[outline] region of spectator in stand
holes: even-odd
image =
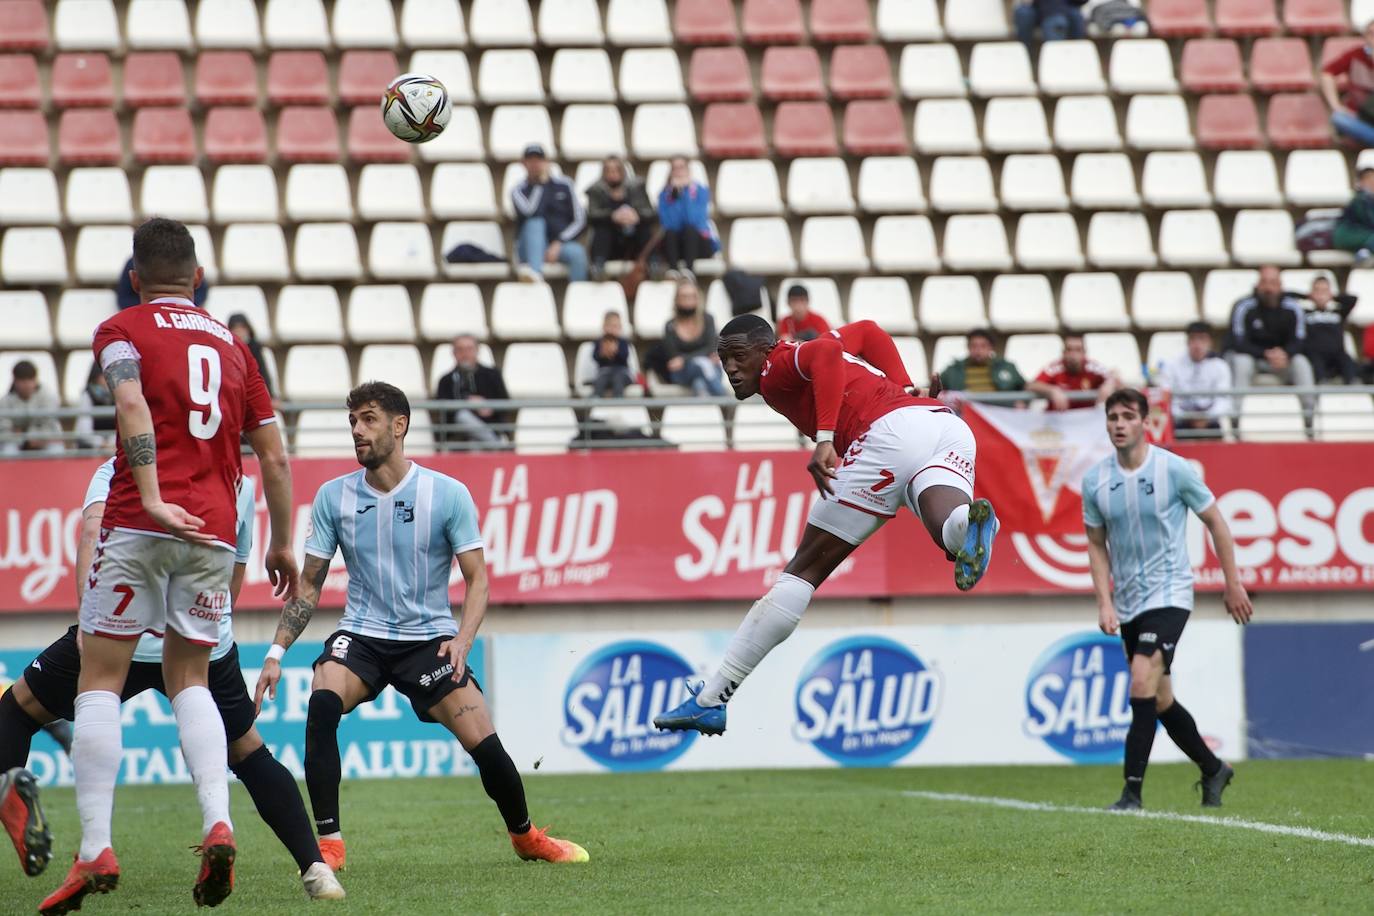
[[[623,335],[622,319],[619,313],[613,310],[606,313],[603,320],[603,335],[595,347],[593,358],[598,368],[593,384],[594,395],[599,398],[613,397],[622,398],[627,387],[635,381],[629,366],[630,343]]]
[[[810,340],[830,332],[831,328],[826,320],[820,315],[810,311],[809,291],[803,284],[793,284],[786,292],[786,302],[791,314],[779,320],[777,332],[780,339],[791,341],[803,341]]]
[[[578,239],[586,225],[586,215],[572,181],[563,176],[552,174],[543,147],[535,142],[523,150],[523,163],[528,177],[511,191],[516,219],[517,276],[524,281],[533,282],[542,278],[545,263],[562,262],[567,268],[570,282],[587,280],[587,254]]]
[[[1374,146],[1374,104],[1371,100],[1371,94],[1374,90],[1374,19],[1363,27],[1364,42],[1330,61],[1322,70],[1319,87],[1331,111],[1331,123],[1337,134],[1350,139],[1365,147]],[[1344,86],[1337,80],[1344,76]]]
[[[116,419],[113,413],[108,416],[94,416],[87,411],[77,418],[74,429],[79,447],[92,450],[111,451],[115,445]],[[84,389],[79,397],[78,406],[88,411],[97,407],[114,407],[114,399],[99,363],[93,363]]]
[[[1013,18],[1017,36],[1032,55],[1036,50],[1036,32],[1038,28],[1042,41],[1049,41],[1085,38],[1086,25],[1082,9],[1089,0],[1023,0],[1013,9]]]
[[[1260,267],[1258,283],[1253,293],[1237,302],[1232,312],[1229,345],[1226,357],[1230,363],[1235,386],[1241,388],[1252,387],[1258,373],[1276,376],[1283,384],[1306,387],[1314,384],[1311,364],[1304,354],[1306,339],[1305,315],[1299,297],[1283,290],[1279,268],[1273,264]],[[1304,410],[1311,416],[1312,397],[1304,397]]]
[[[247,316],[242,313],[233,313],[228,318],[226,324],[229,330],[248,347],[256,362],[269,394],[275,400],[276,399],[274,381],[265,358],[263,348]]]
[[[651,240],[655,213],[642,180],[628,174],[623,158],[609,155],[603,162],[602,176],[588,191],[587,219],[590,225],[591,277],[600,281],[604,276],[607,260],[637,260]]]
[[[985,393],[1025,390],[1025,382],[1015,365],[997,355],[992,331],[984,329],[976,329],[969,332],[966,339],[968,352],[967,358],[954,361],[940,373],[941,386],[945,391]]]
[[[36,366],[30,360],[20,360],[14,364],[12,371],[12,384],[7,394],[0,398],[0,454],[12,454],[22,451],[59,451],[62,447],[60,422],[54,416],[39,417],[34,414],[57,410],[60,406],[57,396],[39,383]]]
[[[1355,195],[1343,210],[1334,230],[1332,241],[1337,248],[1353,252],[1362,264],[1370,259],[1374,246],[1374,168],[1365,167],[1359,170]]]
[[[503,441],[504,437],[494,426],[509,424],[514,413],[479,405],[486,400],[509,400],[501,370],[478,363],[478,341],[474,336],[465,334],[456,337],[451,345],[456,367],[438,380],[435,395],[435,400],[471,402],[473,406],[446,411],[436,411],[432,418],[436,431],[436,440],[441,443],[474,442],[493,444]]]
[[[130,275],[133,270],[132,256],[125,264],[115,287],[117,308],[121,310],[140,304],[141,298],[132,286]],[[194,290],[193,300],[196,305],[203,307],[206,300],[209,285],[207,280]]]
[[[669,180],[659,195],[658,208],[660,224],[664,232],[663,245],[664,257],[670,268],[679,272],[690,271],[695,260],[713,256],[719,249],[719,243],[709,219],[710,191],[706,186],[692,180],[687,159],[683,157],[674,157],[670,162]]]
[[[1232,374],[1229,366],[1213,349],[1211,326],[1201,321],[1195,321],[1187,326],[1187,346],[1185,352],[1163,364],[1157,383],[1161,387],[1175,391],[1189,391],[1187,395],[1173,394],[1172,409],[1176,429],[1196,431],[1184,435],[1202,437],[1220,436],[1222,417],[1232,414],[1231,398],[1224,394],[1210,394],[1206,392],[1226,392],[1232,387]]]
[[[1089,407],[1101,403],[1120,386],[1120,382],[1109,368],[1087,357],[1084,337],[1081,333],[1069,332],[1064,335],[1062,356],[1040,372],[1036,379],[1027,385],[1027,390],[1043,395],[1049,400],[1051,409],[1060,410]],[[1096,400],[1068,398],[1071,392],[1097,391]]]
[[[1305,312],[1304,319],[1307,331],[1305,352],[1312,366],[1314,380],[1318,383],[1339,377],[1347,384],[1355,384],[1358,376],[1358,365],[1345,348],[1346,321],[1358,298],[1349,294],[1333,295],[1330,281],[1327,277],[1318,275],[1314,280],[1308,297],[1313,307]]]
[[[674,315],[665,325],[663,345],[669,382],[691,389],[698,396],[725,396],[723,372],[716,354],[718,335],[714,319],[703,309],[700,292],[691,279],[680,279],[677,286],[674,307]]]

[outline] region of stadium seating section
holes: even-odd
[[[131,226],[156,213],[194,225],[216,315],[247,312],[276,365],[285,398],[337,402],[350,383],[376,374],[423,396],[447,365],[447,339],[472,331],[502,365],[513,395],[588,394],[583,359],[607,309],[624,313],[641,352],[662,334],[673,287],[649,281],[628,302],[619,283],[518,284],[508,264],[447,264],[443,252],[464,241],[505,256],[514,249],[509,190],[521,177],[520,150],[540,141],[584,194],[605,154],[623,154],[657,194],[671,156],[684,155],[711,188],[722,256],[696,265],[717,322],[730,317],[719,274],[729,266],[766,274],[772,302],[793,281],[810,286],[815,308],[833,322],[872,317],[894,334],[918,377],[962,354],[964,331],[988,323],[1007,337],[1003,349],[1028,377],[1056,355],[1061,330],[1089,331],[1088,351],[1129,379],[1182,348],[1181,328],[1200,317],[1220,328],[1261,263],[1278,262],[1300,286],[1317,266],[1365,297],[1354,320],[1374,321],[1374,274],[1331,252],[1305,260],[1293,245],[1293,224],[1308,208],[1342,206],[1350,194],[1355,151],[1333,141],[1316,78],[1321,63],[1357,41],[1345,0],[1149,0],[1152,36],[1048,42],[1033,55],[1013,37],[1008,0],[217,0],[0,0],[0,359],[37,349],[70,403],[85,380],[89,326],[114,308],[109,291],[127,255]],[[403,70],[434,73],[452,95],[453,121],[433,143],[408,146],[387,133],[376,110],[383,85]],[[686,448],[716,448],[723,440],[718,407],[683,406],[664,413],[664,436]],[[1300,436],[1294,404],[1278,396],[1246,402],[1240,435]],[[560,448],[571,436],[572,413],[522,411],[514,439],[522,449]],[[796,442],[789,430],[757,416],[737,443],[746,448]],[[332,427],[306,415],[301,436],[329,445]],[[605,415],[632,427],[649,419],[632,405]]]

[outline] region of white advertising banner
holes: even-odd
[[[767,658],[730,702],[728,732],[720,738],[655,730],[652,717],[683,700],[687,681],[701,677],[720,660],[730,635],[724,631],[494,636],[487,661],[497,726],[519,767],[547,773],[719,768],[1119,762],[1129,721],[1129,674],[1120,641],[1090,628],[1054,623],[799,630]],[[1240,635],[1233,623],[1211,620],[1190,622],[1173,665],[1175,691],[1218,754],[1236,760],[1244,751]],[[1186,759],[1161,732],[1151,758],[1158,761]]]

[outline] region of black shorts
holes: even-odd
[[[374,699],[388,684],[393,686],[409,700],[418,718],[427,722],[436,722],[428,712],[450,693],[471,682],[480,691],[480,687],[471,668],[467,667],[460,682],[452,680],[453,666],[438,654],[439,646],[450,637],[438,637],[425,641],[411,641],[389,640],[338,630],[326,640],[323,652],[314,662],[313,668],[325,662],[339,662],[359,677],[369,689],[368,701]]]
[[[1157,651],[1162,653],[1165,674],[1169,674],[1175,651],[1190,615],[1190,611],[1178,608],[1168,607],[1146,611],[1128,622],[1121,624],[1120,630],[1128,662],[1135,655],[1151,656]]]
[[[72,626],[64,635],[41,652],[24,670],[23,678],[40,705],[59,718],[73,720],[80,668],[80,654],[76,638],[77,626]],[[209,689],[222,717],[228,743],[237,740],[252,728],[256,715],[254,703],[248,693],[240,667],[238,649],[236,644],[225,657],[210,662],[208,675]],[[150,689],[166,695],[161,664],[133,661],[120,697],[123,702]]]

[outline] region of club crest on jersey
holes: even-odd
[[[1131,721],[1130,698],[1130,674],[1119,640],[1097,633],[1072,634],[1050,646],[1033,665],[1028,678],[1025,698],[1027,715],[1024,725],[1027,733],[1044,741],[1049,747],[1070,760],[1082,763],[1105,763],[1121,761],[1123,754],[1125,737]]]
[[[410,523],[414,522],[415,516],[415,508],[414,503],[408,503],[401,501],[397,501],[394,505],[393,509],[395,522]]]

